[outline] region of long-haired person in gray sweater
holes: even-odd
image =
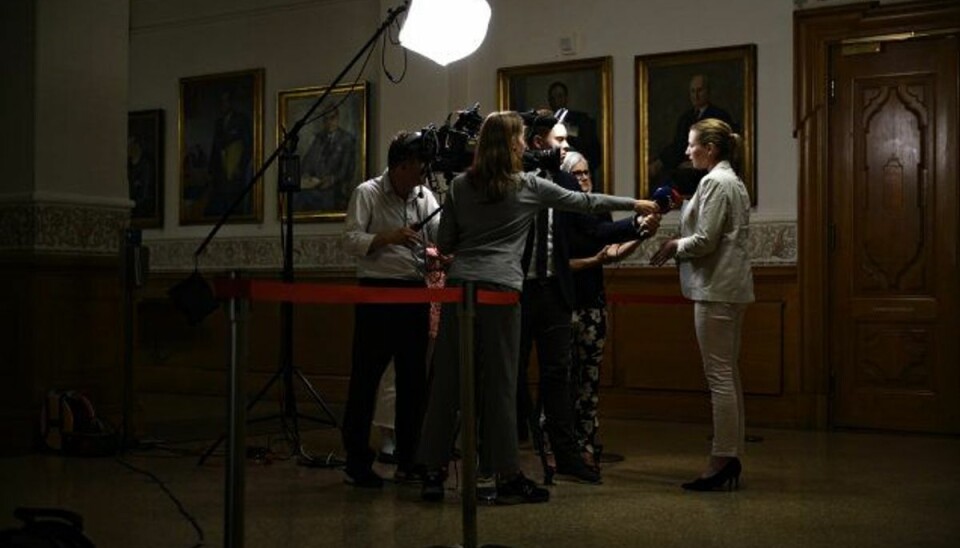
[[[520,293],[524,278],[521,261],[528,234],[538,210],[549,207],[567,211],[594,212],[621,210],[647,214],[657,211],[653,201],[569,191],[547,180],[522,172],[522,155],[526,148],[523,119],[515,111],[489,113],[480,129],[473,167],[453,180],[446,197],[438,235],[439,252],[454,257],[446,278],[449,287],[471,281],[481,289]],[[502,504],[546,502],[550,493],[523,475],[519,467],[516,413],[516,382],[518,363],[520,322],[520,305],[477,305],[475,340],[478,387],[478,414],[481,418],[479,474],[496,477],[495,503]],[[459,333],[455,305],[444,305],[432,369],[433,374],[418,460],[427,467],[421,498],[430,501],[443,500],[447,465],[456,433],[459,404]]]

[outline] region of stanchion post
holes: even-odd
[[[477,548],[477,515],[476,482],[477,454],[475,397],[474,328],[477,298],[475,282],[466,282],[463,286],[463,298],[459,306],[460,332],[461,343],[460,348],[461,379],[460,388],[461,429],[463,446],[462,464],[463,476],[462,482],[463,548]]]
[[[228,442],[225,473],[224,538],[224,548],[242,548],[244,543],[244,503],[245,485],[244,474],[246,405],[242,380],[245,369],[247,355],[246,310],[247,304],[245,299],[232,296],[228,302],[227,311],[230,335],[228,387]],[[238,277],[236,272],[232,272],[230,278],[235,281]]]

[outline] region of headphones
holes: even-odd
[[[437,148],[435,132],[423,131],[416,131],[409,134],[402,142],[403,149],[410,155],[427,164],[434,160]]]

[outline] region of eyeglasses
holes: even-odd
[[[587,170],[575,170],[570,172],[572,175],[578,179],[585,179],[590,177],[590,172]]]

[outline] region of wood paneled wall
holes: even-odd
[[[613,269],[607,271],[607,291],[612,303],[608,305],[610,324],[600,409],[608,416],[707,421],[710,417],[709,401],[694,329],[692,303],[662,302],[664,297],[681,297],[675,269]],[[799,341],[798,335],[799,315],[795,268],[791,266],[754,267],[756,302],[747,308],[742,338],[741,377],[746,397],[747,419],[752,424],[787,426],[809,426],[813,424],[812,398],[804,393],[798,369]],[[649,303],[617,303],[617,294],[651,298]]]
[[[711,417],[693,326],[692,304],[657,304],[631,303],[609,305],[610,325],[600,410],[606,416],[705,421]],[[799,316],[795,267],[755,267],[757,302],[748,309],[743,336],[742,373],[747,399],[747,417],[750,424],[786,426],[813,426],[813,395],[804,393],[798,368],[798,334]],[[215,312],[198,327],[190,327],[166,297],[166,290],[183,276],[154,275],[139,296],[136,327],[136,381],[139,392],[205,395],[225,395],[228,340],[225,314]],[[294,308],[294,363],[330,403],[342,403],[346,397],[354,310],[351,305],[299,305]],[[248,374],[245,378],[247,393],[254,394],[278,370],[280,359],[280,305],[273,303],[255,302],[250,309]],[[607,270],[607,293],[655,296],[680,296],[675,269],[621,268]],[[299,282],[353,284],[352,273],[328,274],[299,273]],[[303,390],[297,391],[306,402]]]
[[[0,454],[22,453],[31,450],[38,437],[40,404],[47,390],[60,389],[80,390],[90,397],[100,414],[118,426],[121,412],[123,361],[122,357],[123,339],[122,295],[118,281],[119,265],[116,257],[72,257],[42,256],[24,253],[5,255],[0,261],[0,402],[0,436],[4,441],[0,446]]]

